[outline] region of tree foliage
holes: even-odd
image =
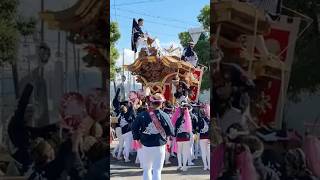
[[[111,80],[113,80],[115,79],[116,71],[116,61],[119,57],[119,53],[115,46],[116,43],[120,37],[120,33],[119,28],[117,22],[111,22],[110,25],[110,76]]]
[[[201,10],[199,15],[197,17],[198,21],[201,22],[204,28],[205,29],[209,31],[210,31],[210,5],[205,5],[203,9]]]
[[[14,63],[16,59],[19,35],[25,36],[33,34],[35,30],[36,24],[36,20],[33,18],[28,18],[20,16],[21,17],[17,17],[17,12],[18,0],[0,0],[0,10],[1,8],[0,15],[0,65],[3,63]]]
[[[15,55],[17,51],[17,47],[18,31],[16,27],[15,18],[16,18],[17,8],[18,3],[17,0],[1,0],[0,3],[0,9],[1,7],[0,16],[0,64],[1,64],[5,62],[11,62],[15,59]]]
[[[319,91],[320,77],[319,68],[320,70],[320,60],[319,62],[320,53],[319,49],[320,45],[320,33],[319,33],[317,16],[319,13],[319,0],[296,0],[294,1],[284,1],[284,5],[292,9],[308,16],[313,19],[313,23],[311,27],[298,39],[296,45],[294,61],[292,67],[291,76],[289,84],[289,92],[288,90],[289,99],[295,101],[299,100],[299,95],[302,93],[308,93],[312,94]],[[303,27],[306,24],[302,24]]]
[[[22,36],[27,36],[32,35],[35,31],[36,30],[36,26],[37,22],[35,18],[31,17],[28,18],[21,16],[17,19],[17,24],[16,22],[17,28],[19,32]]]
[[[206,33],[202,33],[194,49],[197,54],[199,59],[198,63],[199,63],[208,67],[209,67],[210,53],[210,46],[209,37]],[[202,24],[205,29],[209,29],[210,25],[209,16],[210,18],[210,7],[211,6],[207,5],[201,10],[199,17],[198,15],[198,21],[202,23]],[[189,33],[187,32],[182,32],[177,36],[179,36],[180,44],[185,48],[186,48],[188,44],[192,39]],[[201,90],[205,90],[210,88],[210,86],[209,71],[205,71],[203,77],[201,86]]]

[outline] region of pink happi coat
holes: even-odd
[[[320,142],[318,138],[313,136],[307,135],[309,136],[306,136],[304,145],[303,146],[303,150],[305,154],[307,166],[312,172],[315,176],[320,177]]]
[[[210,105],[209,104],[205,104],[204,109],[206,115],[210,120]]]
[[[142,149],[142,146],[140,142],[136,140],[133,140],[131,144],[131,148],[136,151],[138,151],[141,147]]]
[[[252,154],[251,154],[249,149],[248,148],[244,148],[246,149],[237,156],[236,164],[237,162],[237,167],[240,171],[240,180],[257,180],[258,177],[254,166],[253,163],[253,159]]]
[[[187,132],[191,133],[192,131],[192,123],[190,113],[188,109],[185,111],[184,112],[184,118],[185,122],[184,123],[184,131]],[[177,120],[180,116],[181,112],[181,108],[179,106],[174,113],[171,119],[172,125],[175,127]],[[177,144],[175,138],[174,139],[174,143],[173,148],[172,146],[174,152],[177,152]]]
[[[220,144],[216,147],[215,147],[212,153],[211,163],[213,167],[212,169],[211,167],[211,178],[214,180],[215,180],[219,177],[220,173],[222,173],[224,166],[224,158],[225,148],[225,144]]]

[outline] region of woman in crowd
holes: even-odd
[[[307,167],[306,162],[305,155],[301,148],[295,148],[297,149],[292,149],[288,151],[285,155],[284,159],[285,175],[285,179],[288,180],[317,180],[317,179],[311,172]]]
[[[121,132],[124,143],[124,156],[125,162],[130,162],[129,158],[129,154],[131,150],[132,136],[131,125],[135,118],[133,107],[132,105],[129,106],[129,110],[127,106],[122,105],[120,109],[120,113],[118,122],[116,126],[121,127]],[[122,148],[121,144],[120,143],[120,152]],[[118,157],[119,159],[119,154],[121,153],[118,153]]]
[[[115,130],[116,136],[117,137],[119,142],[115,148],[114,149],[112,153],[113,157],[118,159],[119,161],[121,158],[122,151],[123,149],[124,141],[122,135],[121,126],[120,128],[120,123],[117,123],[116,126]],[[120,115],[119,113],[118,120],[120,120]],[[116,155],[117,152],[117,157]]]
[[[192,124],[190,114],[188,108],[190,105],[186,102],[182,102],[181,105],[178,109],[173,118],[174,118],[178,117],[175,123],[174,122],[175,130],[175,134],[177,145],[177,150],[178,166],[178,170],[187,171],[187,163],[190,158],[190,141],[192,133]]]

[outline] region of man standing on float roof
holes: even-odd
[[[189,42],[188,47],[184,49],[183,53],[181,57],[181,60],[183,60],[190,63],[191,64],[195,67],[197,66],[198,61],[198,57],[195,51],[194,50],[195,43],[193,42]]]
[[[143,30],[144,20],[141,18],[139,18],[137,23],[135,19],[133,19],[132,32],[132,43],[131,41],[132,51],[136,52],[135,53],[141,48],[146,48],[147,53],[149,54],[147,47],[147,44],[146,39],[148,35],[148,34],[143,32]]]

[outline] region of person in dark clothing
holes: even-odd
[[[132,51],[137,52],[137,51],[139,44],[138,45],[139,38],[143,38],[144,36],[144,31],[143,33],[142,28],[144,21],[141,17],[140,20],[139,18],[137,23],[135,19],[133,19],[132,32]]]
[[[67,162],[68,157],[71,157],[72,147],[72,142],[70,139],[61,144],[61,145],[56,157],[54,155],[53,149],[50,145],[50,144],[45,141],[41,141],[37,144],[36,144],[32,150],[33,159],[35,163],[34,165],[32,174],[29,176],[28,180],[40,180],[44,179],[49,180],[57,180],[61,177],[63,172],[68,169],[68,160]]]
[[[118,88],[115,96],[112,102],[114,109],[114,111],[116,114],[117,117],[120,113],[120,108],[122,105],[127,106],[128,106],[129,102],[128,101],[124,101],[120,102],[119,98],[120,98],[119,96],[120,92],[120,88]]]
[[[197,65],[198,61],[198,57],[195,51],[194,50],[195,43],[193,42],[189,42],[189,43],[188,47],[184,50],[182,56],[181,55],[181,60],[188,62],[194,66],[195,68]]]
[[[204,170],[209,170],[210,168],[210,157],[209,134],[210,120],[206,115],[204,109],[201,109],[199,115],[198,121],[196,125],[198,127],[197,130],[200,135],[200,146],[201,152],[204,168]]]
[[[178,166],[178,170],[187,171],[187,161],[190,161],[191,157],[191,142],[190,144],[193,129],[192,124],[192,118],[189,111],[188,107],[190,108],[191,106],[185,102],[181,103],[180,111],[180,115],[175,124],[175,135],[177,143],[177,147]]]
[[[27,130],[26,125],[28,121],[32,119],[33,111],[34,110],[30,108],[30,105],[28,109],[29,100],[31,95],[33,91],[33,87],[31,84],[27,84],[24,89],[18,102],[18,105],[13,117],[11,119],[8,126],[8,134],[11,141],[13,145],[17,148],[16,152],[12,155],[13,158],[22,165],[22,168],[19,170],[22,176],[29,169],[32,163],[32,159],[30,153],[30,147],[31,141],[30,134]]]
[[[139,114],[135,120],[132,125],[133,134],[133,138],[135,142],[141,144],[141,150],[142,158],[141,160],[143,168],[143,180],[161,180],[161,173],[163,166],[165,158],[165,149],[167,141],[167,137],[173,135],[173,129],[170,118],[166,113],[161,110],[162,105],[165,100],[162,94],[156,94],[149,97],[150,105],[151,105],[148,110]]]
[[[259,180],[280,180],[279,176],[278,175],[275,171],[270,168],[266,166],[262,163],[261,156],[264,150],[264,147],[262,141],[258,138],[254,136],[250,135],[241,137],[240,142],[248,146],[253,157],[255,169],[259,176]]]
[[[105,180],[109,176],[107,173],[107,156],[106,154],[107,150],[107,146],[104,142],[100,141],[96,143],[95,143],[86,154],[89,160],[89,164],[87,165],[88,169],[86,172],[85,167],[83,162],[82,162],[77,149],[74,149],[71,158],[70,157],[72,163],[71,164],[70,174],[71,180]]]
[[[306,163],[305,156],[304,152],[299,148],[295,149],[292,149],[288,151],[285,155],[284,159],[285,175],[285,180],[317,180],[317,179],[311,172],[307,167]]]
[[[190,93],[191,95],[192,90],[191,90],[189,85],[184,81],[183,82],[182,80],[178,82],[176,88],[176,93],[175,91],[174,96],[178,101],[179,102],[186,101],[186,99],[188,99]]]
[[[132,132],[131,125],[135,118],[135,116],[132,104],[131,104],[128,110],[126,106],[122,105],[120,109],[121,109],[120,112],[118,122],[116,125],[116,127],[121,127],[121,132],[123,140],[125,145],[124,154],[124,158],[126,162],[129,162],[129,155],[131,147],[132,137]],[[120,151],[119,151],[120,153],[122,148],[120,144]],[[120,154],[118,152],[118,158]]]
[[[194,147],[195,139],[194,137],[197,133],[197,128],[198,118],[193,112],[193,106],[192,108],[191,104],[187,104],[185,103],[184,107],[187,107],[189,111],[191,119],[192,125],[192,133],[190,137],[190,154],[188,162],[189,167],[190,166],[194,165],[195,164],[191,161],[195,159],[194,151]]]
[[[8,125],[8,134],[10,139],[12,143],[17,149],[12,156],[21,166],[19,169],[21,175],[27,172],[30,168],[32,163],[31,152],[30,153],[31,148],[31,144],[34,139],[38,137],[48,138],[52,137],[50,133],[58,132],[58,128],[56,124],[43,127],[29,127],[33,119],[34,110],[32,105],[28,103],[33,91],[33,87],[31,84],[27,84],[24,89],[18,102],[18,105],[16,110]]]

